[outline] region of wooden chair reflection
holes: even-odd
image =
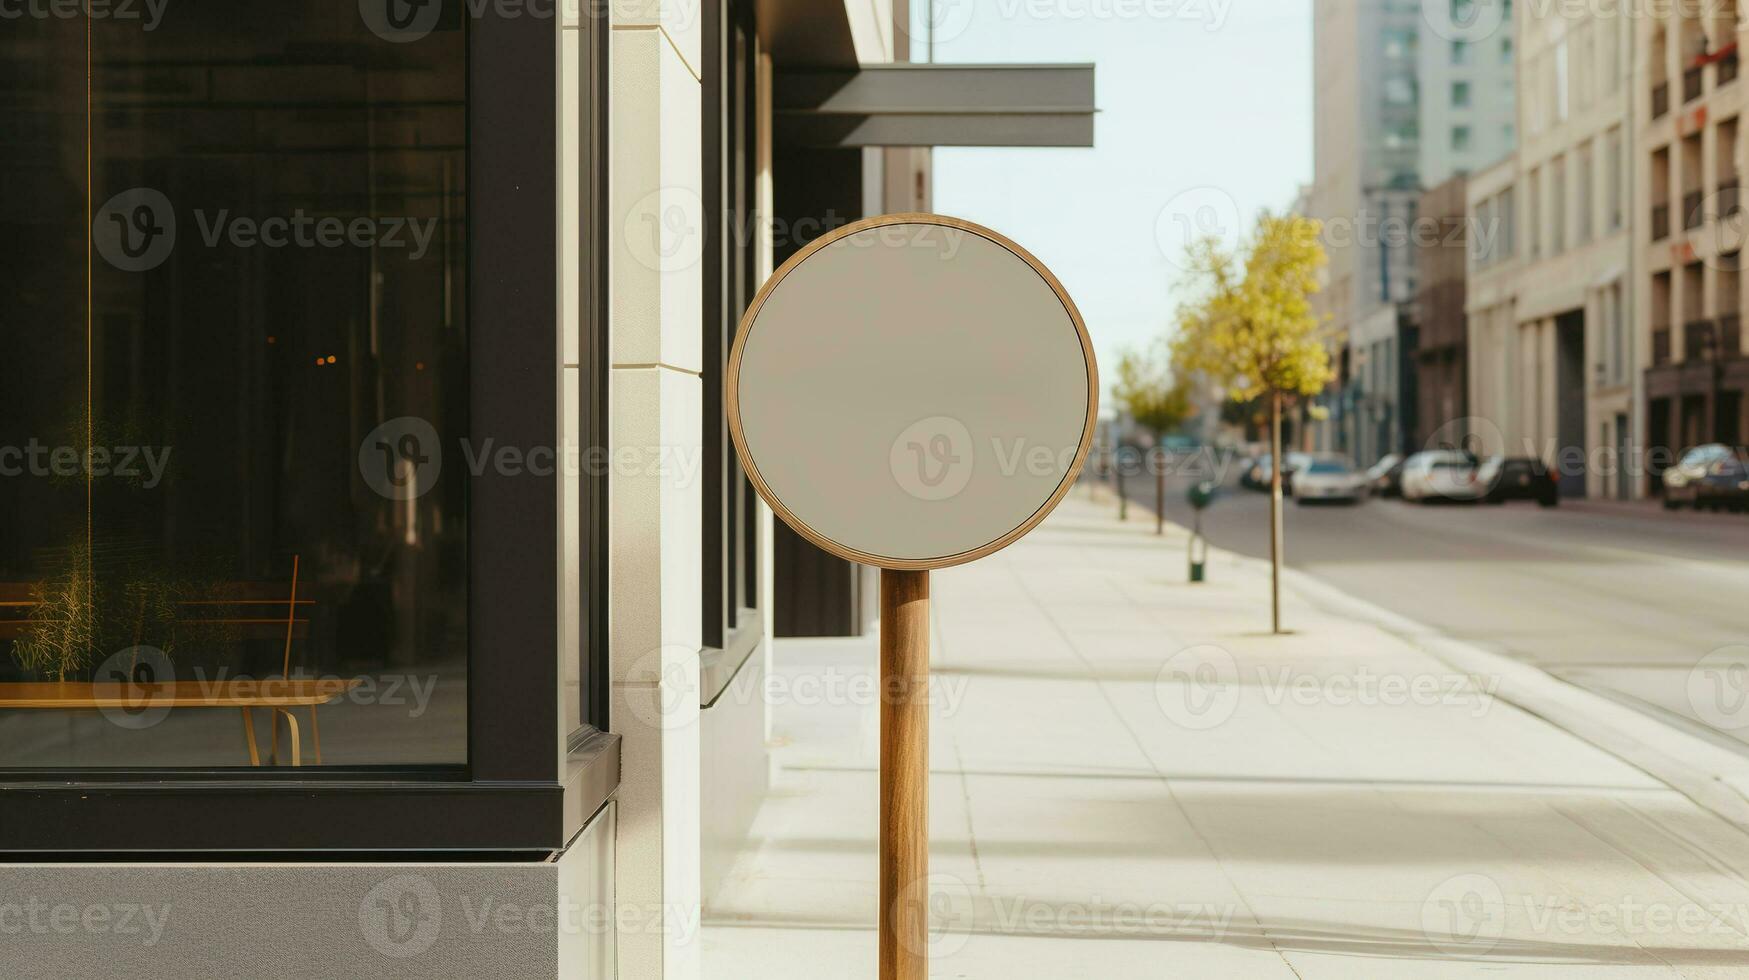
[[[354,678],[290,678],[293,642],[302,621],[297,615],[300,606],[313,605],[313,600],[299,599],[299,558],[294,556],[289,595],[285,598],[234,598],[199,600],[189,605],[233,605],[245,611],[236,616],[205,621],[226,625],[283,627],[282,671],[278,677],[216,681],[138,682],[132,678],[86,682],[25,682],[0,684],[0,708],[57,710],[104,709],[129,711],[194,708],[237,708],[241,713],[250,765],[262,765],[255,731],[253,710],[266,708],[272,721],[269,765],[279,765],[279,723],[283,716],[288,730],[289,765],[302,766],[302,736],[294,708],[309,708],[311,750],[317,766],[322,763],[318,708],[353,689],[361,682]],[[285,615],[266,618],[248,615],[247,608],[285,605]],[[10,609],[29,608],[31,601],[9,594],[0,603]]]

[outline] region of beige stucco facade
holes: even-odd
[[[1632,496],[1634,487],[1620,480],[1614,460],[1617,447],[1633,441],[1636,413],[1632,329],[1632,56],[1635,25],[1633,17],[1580,7],[1551,9],[1543,16],[1529,4],[1517,5],[1519,147],[1510,158],[1475,177],[1469,192],[1475,238],[1510,236],[1487,255],[1473,256],[1469,297],[1473,431],[1489,452],[1535,456],[1562,469],[1564,492],[1595,497]],[[1509,205],[1500,196],[1509,187]]]
[[[1694,11],[1678,6],[1646,21],[1637,44],[1638,59],[1644,67],[1635,119],[1638,133],[1635,211],[1641,220],[1634,236],[1641,286],[1637,300],[1638,380],[1644,388],[1646,424],[1642,441],[1654,456],[1649,477],[1656,474],[1659,454],[1672,455],[1700,442],[1743,439],[1746,384],[1738,318],[1744,299],[1738,254],[1743,244],[1743,218],[1738,191],[1743,155],[1742,114],[1745,104],[1744,86],[1738,75],[1736,48],[1741,26],[1736,2],[1720,2]]]

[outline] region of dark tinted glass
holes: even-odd
[[[89,17],[61,5],[34,5],[0,34],[0,328],[7,351],[0,368],[0,766],[230,766],[268,758],[270,722],[285,765],[295,721],[303,764],[454,764],[466,762],[467,531],[464,456],[441,448],[467,431],[465,24],[367,22],[357,0],[266,3],[195,0],[140,4]]]

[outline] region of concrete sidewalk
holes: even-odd
[[[1289,637],[1268,636],[1266,565],[1216,552],[1207,585],[1186,585],[1182,531],[1155,538],[1150,516],[1122,524],[1078,489],[1047,523],[1018,545],[974,565],[936,573],[931,829],[934,976],[985,978],[1378,978],[1484,976],[1739,978],[1749,976],[1749,836],[1643,772],[1493,695],[1497,677],[1460,674],[1401,637],[1309,593],[1283,595]],[[778,774],[754,828],[757,841],[705,912],[705,975],[713,979],[874,977],[877,717],[874,639],[778,642],[771,688]]]

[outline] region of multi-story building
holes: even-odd
[[[1603,451],[1631,442],[1633,400],[1627,331],[1630,253],[1628,160],[1633,22],[1623,14],[1583,5],[1537,14],[1533,4],[1519,4],[1519,54],[1524,82],[1520,92],[1521,269],[1516,303],[1517,333],[1506,340],[1516,346],[1517,413],[1500,421],[1516,451],[1560,465],[1562,492],[1568,495],[1631,496]]]
[[[1413,331],[1413,303],[1391,304],[1377,306],[1370,314],[1352,323],[1348,332],[1344,371],[1349,383],[1335,392],[1332,419],[1338,438],[1338,445],[1362,466],[1369,466],[1402,445],[1405,422],[1403,340]]]
[[[1638,301],[1645,407],[1644,436],[1650,491],[1659,488],[1658,472],[1673,453],[1706,441],[1740,442],[1744,436],[1749,364],[1743,357],[1740,313],[1744,300],[1740,255],[1743,233],[1739,192],[1743,150],[1742,115],[1746,103],[1739,75],[1739,13],[1734,0],[1695,8],[1680,4],[1658,9],[1642,30],[1637,51],[1647,73],[1641,81],[1635,215],[1645,217],[1635,237],[1643,286]]]
[[[1302,441],[1308,448],[1354,450],[1351,433],[1383,426],[1401,441],[1402,419],[1349,419],[1349,411],[1396,411],[1400,391],[1384,399],[1371,390],[1364,400],[1349,387],[1362,383],[1355,362],[1372,358],[1382,331],[1393,336],[1391,347],[1399,356],[1403,349],[1395,324],[1410,311],[1380,312],[1383,307],[1410,303],[1417,293],[1414,234],[1422,189],[1497,158],[1513,146],[1511,24],[1505,22],[1478,41],[1412,0],[1319,0],[1314,6],[1314,178],[1308,204],[1310,215],[1323,221],[1330,262],[1326,289],[1316,300],[1316,310],[1327,317],[1325,340],[1338,376],[1318,401],[1326,410],[1324,420],[1308,420]],[[1368,326],[1362,347],[1351,351],[1352,331]]]
[[[1538,457],[1559,468],[1563,494],[1631,498],[1635,490],[1613,461],[1633,440],[1635,414],[1633,352],[1628,321],[1631,304],[1630,119],[1634,23],[1626,13],[1583,5],[1538,11],[1535,5],[1519,4],[1517,12],[1519,146],[1512,167],[1515,246],[1508,252],[1490,242],[1492,263],[1477,258],[1478,269],[1513,257],[1512,275],[1494,271],[1488,297],[1470,296],[1475,433],[1493,451]],[[1469,194],[1478,236],[1490,235],[1503,205],[1493,186]]]
[[[1467,177],[1456,175],[1423,195],[1419,208],[1423,232],[1416,240],[1420,287],[1416,304],[1414,343],[1409,346],[1416,397],[1412,426],[1405,434],[1412,446],[1426,446],[1439,429],[1467,415],[1467,335],[1465,300],[1468,266]]]
[[[1517,385],[1510,383],[1516,375],[1515,346],[1508,341],[1517,331],[1516,297],[1519,250],[1517,212],[1518,157],[1514,154],[1468,177],[1465,192],[1469,262],[1465,285],[1468,415],[1457,422],[1442,421],[1426,435],[1422,444],[1429,448],[1466,446],[1487,455],[1503,454],[1507,449],[1504,431],[1492,420],[1512,417],[1516,411]]]
[[[1410,4],[1420,13],[1418,62],[1419,150],[1418,174],[1422,187],[1439,186],[1453,176],[1472,172],[1495,161],[1515,148],[1517,127],[1514,30],[1509,23],[1492,28],[1474,18],[1493,14],[1479,10],[1449,21],[1434,15],[1430,3]]]

